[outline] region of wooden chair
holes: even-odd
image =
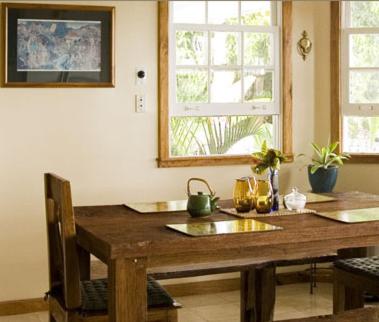
[[[334,263],[334,279],[333,302],[333,312],[337,313],[352,309],[361,308],[364,306],[364,293],[367,292],[373,295],[379,295],[379,256],[375,256],[371,257],[357,258],[339,260]]]
[[[89,275],[80,272],[79,255],[79,249],[76,243],[76,236],[74,216],[71,197],[70,182],[53,174],[45,174],[45,195],[48,241],[50,291],[46,294],[49,301],[49,314],[51,322],[95,322],[108,321],[107,312],[107,279],[87,280],[81,280],[81,276]],[[177,307],[175,302],[170,296],[153,278],[148,277],[148,321],[165,322],[177,322]]]

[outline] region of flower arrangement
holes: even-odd
[[[256,152],[252,154],[253,164],[251,167],[252,171],[257,174],[263,174],[268,169],[271,171],[280,169],[280,164],[286,160],[286,159],[282,152],[276,149],[268,148],[266,141],[263,141],[260,152]]]

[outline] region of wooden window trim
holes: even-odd
[[[331,1],[331,17],[330,40],[330,72],[331,88],[330,92],[331,102],[331,140],[341,142],[343,141],[342,109],[342,98],[341,75],[341,43],[342,21],[342,6],[340,1]],[[346,162],[350,163],[379,163],[379,154],[351,154],[352,158]],[[342,151],[342,144],[340,144],[338,148],[340,154]]]
[[[159,39],[158,58],[158,98],[159,110],[158,122],[158,156],[157,160],[159,168],[174,167],[207,166],[222,165],[247,164],[251,163],[251,157],[247,155],[220,156],[202,157],[170,157],[169,144],[169,95],[168,91],[169,85],[169,66],[168,62],[169,34],[169,5],[168,1],[160,1],[158,4],[158,35]],[[287,158],[287,162],[293,162],[292,123],[292,1],[283,1],[282,6],[282,105],[282,149]]]

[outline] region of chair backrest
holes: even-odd
[[[70,182],[53,174],[47,173],[44,175],[45,187],[45,197],[48,243],[49,271],[50,286],[50,290],[57,288],[61,289],[63,293],[63,299],[67,309],[73,309],[81,306],[79,264],[76,240],[76,235],[74,215],[72,204]]]

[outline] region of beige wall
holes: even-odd
[[[234,178],[251,173],[248,166],[157,169],[155,160],[157,156],[157,40],[156,2],[135,1],[103,2],[96,1],[97,4],[116,5],[116,89],[0,89],[0,301],[26,298],[39,297],[47,290],[47,272],[45,223],[42,174],[47,171],[53,171],[71,180],[74,205],[121,203],[131,201],[185,198],[185,182],[191,175],[207,178],[222,198],[230,197]],[[315,139],[326,140],[329,134],[329,64],[328,60],[329,42],[329,6],[327,2],[294,2],[294,39],[297,40],[303,29],[307,30],[314,42],[314,51],[305,63],[297,54],[295,44],[293,57],[294,87],[294,153],[310,153],[309,143]],[[282,191],[288,191],[289,187],[295,185],[302,189],[308,189],[306,174],[302,161],[284,167],[280,174]],[[134,83],[135,68],[142,65],[147,67],[148,79],[145,88],[137,88]],[[134,95],[141,92],[145,93],[147,98],[147,114],[134,114]],[[358,183],[357,189],[367,190],[364,181],[354,181],[346,172],[346,183],[349,188]]]

